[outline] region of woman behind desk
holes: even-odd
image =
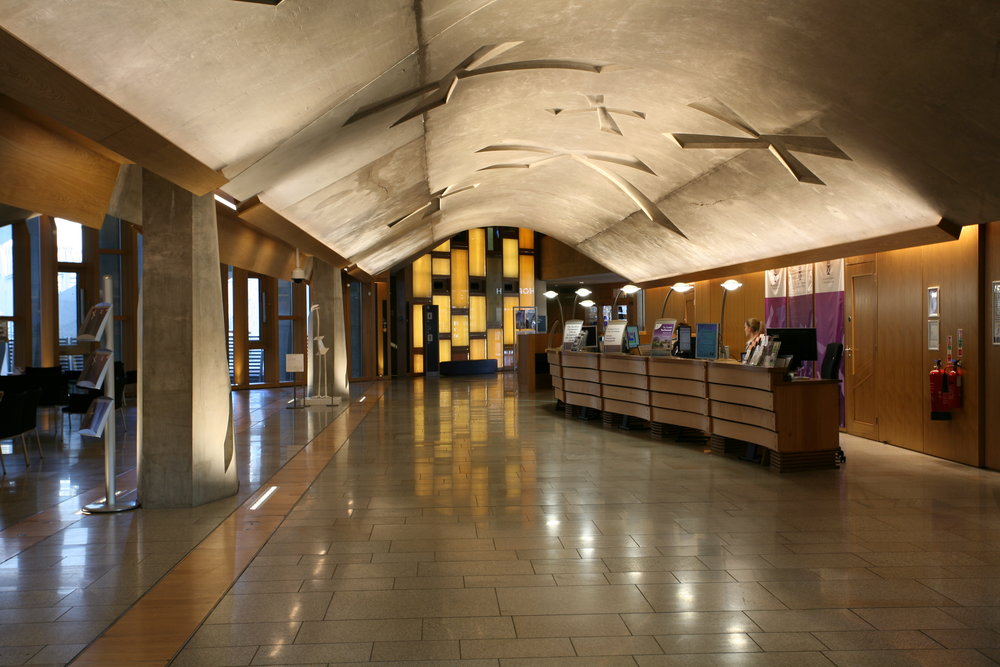
[[[744,364],[748,363],[757,347],[761,344],[761,320],[754,318],[745,319],[744,330],[747,340],[746,347],[741,359]]]

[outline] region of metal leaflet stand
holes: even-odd
[[[113,411],[118,407],[113,405],[111,416],[104,428],[105,454],[105,488],[106,492],[104,501],[88,504],[82,509],[87,513],[109,513],[135,509],[140,506],[137,500],[119,501],[116,496],[116,422]],[[112,305],[107,314],[107,323],[103,331],[104,347],[112,352],[111,360],[112,368],[107,374],[103,386],[105,396],[114,401],[115,396],[114,359],[114,323],[112,279],[110,275],[104,275],[102,297],[104,302]]]

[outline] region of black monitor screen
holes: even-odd
[[[593,347],[597,345],[597,327],[592,325],[582,327],[582,329],[586,334],[586,339],[584,343],[584,347]]]
[[[677,329],[678,343],[678,352],[682,354],[688,354],[693,351],[692,338],[692,328],[690,325],[680,324]]]
[[[816,328],[769,328],[766,333],[770,336],[776,336],[780,342],[779,354],[793,356],[788,371],[791,374],[803,361],[816,361],[818,356],[816,333]]]

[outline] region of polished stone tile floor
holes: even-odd
[[[373,663],[500,665],[982,665],[1000,662],[1000,474],[954,464],[874,442],[841,436],[849,460],[841,469],[778,475],[761,466],[708,454],[700,444],[651,439],[647,431],[625,432],[562,416],[547,394],[518,395],[514,376],[420,379],[383,383],[358,413],[360,397],[322,433],[290,423],[292,411],[266,413],[245,423],[248,434],[260,430],[259,453],[249,446],[247,474],[263,485],[284,461],[291,462],[273,478],[284,487],[301,486],[268,514],[273,524],[221,589],[225,592],[173,658],[173,665],[255,665]],[[68,527],[0,566],[0,664],[64,664],[96,637],[180,561],[212,541],[222,520],[254,494],[196,509],[133,513]],[[327,452],[308,477],[282,478],[299,460],[311,460]],[[141,600],[100,641],[113,640]],[[255,469],[254,456],[271,461]]]

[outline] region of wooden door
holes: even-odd
[[[866,261],[846,266],[845,371],[846,429],[848,433],[871,439],[878,439],[878,406],[875,370],[877,319],[877,301],[875,261]]]

